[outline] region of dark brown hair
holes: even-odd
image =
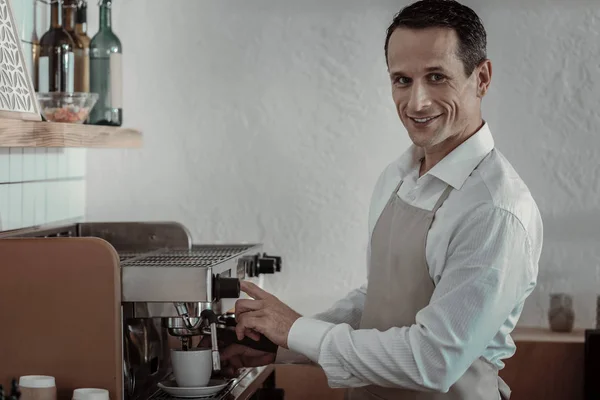
[[[388,60],[388,46],[391,35],[398,28],[421,29],[435,27],[453,29],[457,34],[459,42],[458,56],[463,63],[465,74],[469,77],[476,66],[487,58],[486,50],[487,42],[487,37],[485,29],[479,17],[472,9],[453,0],[420,0],[400,10],[387,30],[385,45],[386,64]]]

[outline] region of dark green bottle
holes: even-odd
[[[122,100],[122,66],[121,62],[122,52],[121,42],[111,29],[111,16],[112,0],[100,0],[100,13],[99,30],[92,39],[90,45],[90,92],[99,94],[99,98],[90,115],[89,124],[99,125],[121,126],[123,121]]]

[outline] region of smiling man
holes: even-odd
[[[394,19],[387,32],[385,50],[394,104],[413,145],[381,173],[374,190],[369,213],[368,282],[313,318],[301,316],[272,295],[245,281],[241,288],[254,299],[238,300],[236,307],[238,337],[260,333],[283,348],[303,356],[323,367],[331,387],[348,387],[350,399],[428,399],[493,400],[510,398],[510,390],[498,375],[505,359],[511,357],[516,349],[510,335],[521,314],[524,302],[536,286],[543,234],[540,214],[530,191],[504,156],[495,148],[491,130],[482,115],[481,104],[491,83],[492,65],[486,54],[486,32],[475,11],[452,0],[421,0],[403,9]],[[224,364],[235,368],[276,362],[275,356],[233,344],[222,351]]]

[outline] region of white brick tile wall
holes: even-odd
[[[8,189],[8,185],[4,184],[0,184],[0,230],[6,230],[8,225],[9,213],[9,204]]]
[[[19,182],[23,181],[23,172],[24,168],[23,161],[23,148],[10,148],[9,155],[9,174],[10,172],[9,181],[12,182]]]
[[[74,181],[69,182],[69,186],[66,191],[69,193],[69,209],[70,213],[69,218],[75,218],[85,215],[86,201],[86,182],[83,178],[82,180]]]
[[[23,148],[23,168],[22,181],[31,181],[36,179],[36,153],[35,148]]]
[[[45,186],[49,183],[43,182],[37,182],[32,184],[34,187],[34,224],[39,225],[43,224],[47,221],[46,216],[46,191]]]
[[[66,149],[59,148],[58,150],[57,159],[57,177],[60,178],[65,178],[69,177],[68,164],[68,162]]]
[[[47,183],[45,186],[45,197],[46,203],[45,212],[47,221],[55,221],[60,219],[58,208],[59,208],[57,196],[59,194],[58,189],[58,184],[59,183],[55,182],[51,184]]]
[[[7,229],[15,229],[25,226],[22,224],[23,188],[23,184],[8,184],[8,202],[9,212],[7,220]]]
[[[67,182],[54,182],[46,185],[46,217],[47,221],[60,221],[66,219],[69,213],[68,192]]]
[[[10,148],[0,148],[0,183],[4,183],[9,182],[10,178],[9,157]]]
[[[22,214],[21,226],[29,227],[35,225],[35,199],[36,191],[35,193],[36,186],[35,188],[36,183],[22,183],[22,210],[21,208]]]
[[[36,156],[35,161],[35,180],[43,180],[47,179],[47,148],[36,148],[35,151]]]
[[[58,170],[59,168],[59,149],[55,148],[47,148],[46,165],[46,179],[57,179],[59,176]]]

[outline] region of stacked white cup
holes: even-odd
[[[21,376],[18,383],[21,394],[21,400],[56,400],[57,396],[57,392],[55,379],[53,376],[35,375],[28,375],[26,376]]]
[[[92,388],[79,388],[74,390],[72,400],[109,400],[109,394],[108,390],[104,389]]]

